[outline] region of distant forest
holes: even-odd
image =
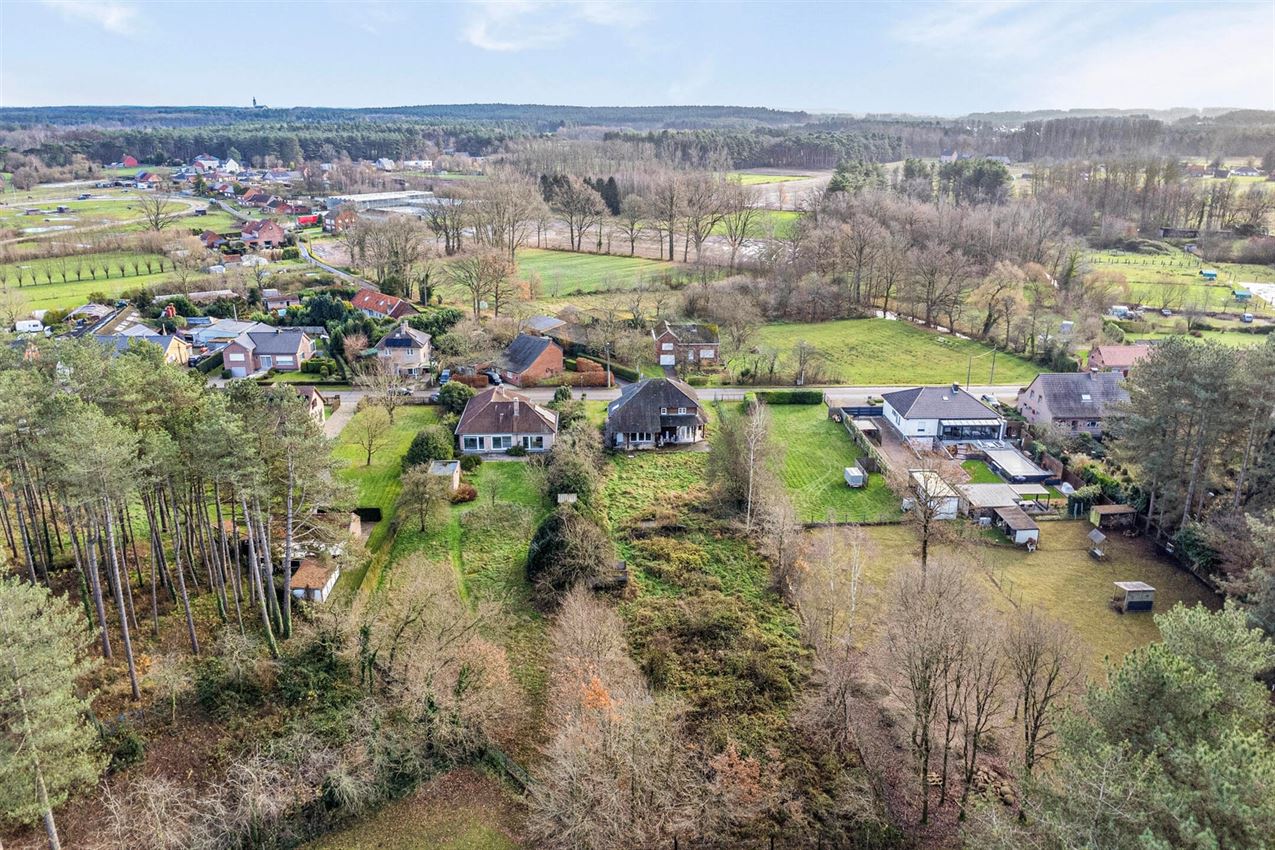
[[[1201,111],[1176,110],[1149,114],[1095,114],[1091,111],[1051,117],[1054,113],[987,113],[982,118],[858,117],[727,106],[593,107],[493,104],[466,104],[363,109],[303,107],[289,109],[209,107],[49,107],[0,109],[0,148],[39,156],[48,166],[61,166],[78,154],[99,162],[115,161],[127,153],[150,165],[185,160],[203,152],[225,157],[232,151],[248,161],[274,156],[288,162],[298,148],[305,159],[329,161],[346,154],[355,159],[408,158],[450,149],[481,157],[506,150],[510,141],[549,136],[568,130],[619,143],[653,147],[660,159],[690,166],[761,167],[829,169],[846,160],[886,162],[912,157],[933,157],[948,149],[974,155],[1005,156],[1016,162],[1141,156],[1262,157],[1275,150],[1275,113],[1261,110]]]

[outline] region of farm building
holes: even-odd
[[[1095,505],[1090,509],[1089,520],[1096,528],[1102,529],[1119,528],[1131,526],[1136,518],[1136,510],[1132,506],[1116,504],[1108,505]]]
[[[955,486],[959,496],[959,511],[973,519],[992,518],[996,508],[1016,506],[1020,497],[1010,485],[1001,483],[984,483],[980,484],[963,484]]]
[[[1155,588],[1145,582],[1137,581],[1118,581],[1113,583],[1118,591],[1112,601],[1114,606],[1123,613],[1142,611],[1152,611],[1154,602]]]

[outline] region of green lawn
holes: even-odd
[[[757,239],[786,239],[792,235],[796,224],[803,214],[793,210],[782,210],[760,209],[754,218],[750,230],[750,237]],[[726,236],[726,227],[723,222],[719,222],[712,231],[715,236]]]
[[[631,289],[642,279],[653,279],[677,273],[679,268],[676,264],[637,257],[580,253],[528,248],[517,253],[518,277],[526,279],[535,274],[540,280],[539,299],[558,299],[602,291]],[[619,246],[613,245],[613,249],[619,250]]]
[[[1236,309],[1229,296],[1233,285],[1243,282],[1275,282],[1275,269],[1269,266],[1206,262],[1181,250],[1174,249],[1169,254],[1138,254],[1119,252],[1092,252],[1085,258],[1092,269],[1119,274],[1125,279],[1129,291],[1118,296],[1134,304],[1144,304],[1156,309],[1167,307],[1176,310],[1193,307],[1204,310]],[[1198,272],[1204,268],[1217,270],[1219,279],[1213,283],[1206,282]],[[1271,309],[1258,298],[1246,309],[1264,314]]]
[[[730,179],[735,180],[746,186],[769,184],[809,179],[809,175],[792,175],[749,172],[731,172],[726,175]]]
[[[899,517],[899,505],[881,473],[871,473],[867,487],[858,489],[850,488],[844,481],[843,468],[853,465],[862,454],[842,425],[828,419],[824,405],[775,405],[768,408],[772,419],[772,432],[785,449],[782,477],[802,522],[873,522],[893,519]]]
[[[969,483],[977,484],[990,483],[1004,483],[1002,478],[995,473],[984,461],[978,460],[966,460],[961,464],[963,469],[970,475]]]
[[[758,335],[757,344],[776,348],[787,361],[798,340],[804,340],[818,348],[826,358],[826,383],[871,386],[942,384],[954,381],[965,383],[972,356],[971,384],[1026,384],[1041,371],[1040,367],[1022,358],[1002,353],[995,354],[995,370],[992,374],[993,350],[977,342],[923,329],[907,322],[881,319],[859,319],[806,324],[778,323],[763,326]]]
[[[131,264],[133,259],[144,259],[147,255],[113,253],[65,258],[67,281],[62,280],[63,261],[59,259],[21,261],[0,266],[0,285],[16,295],[26,311],[42,309],[71,309],[87,302],[90,294],[100,293],[113,298],[127,290],[153,286],[168,280],[170,271],[147,273],[144,265],[140,266],[141,274],[135,275]],[[154,268],[158,268],[159,255],[150,255]],[[119,264],[122,260],[125,266],[124,275],[120,273]],[[104,264],[109,264],[110,278],[106,276]],[[47,282],[46,271],[52,274],[52,282]],[[96,280],[91,276],[96,265]],[[166,270],[170,267],[168,260],[164,260]],[[81,279],[75,280],[78,269]]]
[[[1090,558],[1087,535],[1093,527],[1085,520],[1041,522],[1041,546],[1034,554],[1017,547],[985,545],[976,548],[976,557],[961,556],[978,572],[994,606],[1002,611],[1011,611],[1014,605],[1036,605],[1073,629],[1085,645],[1088,672],[1092,676],[1101,673],[1104,658],[1116,660],[1133,649],[1158,639],[1159,633],[1150,614],[1118,614],[1106,604],[1114,592],[1113,581],[1142,580],[1157,588],[1155,610],[1165,611],[1180,601],[1190,606],[1200,602],[1212,608],[1220,605],[1218,598],[1187,572],[1159,556],[1150,541],[1111,535],[1105,544],[1108,560],[1100,563]],[[894,566],[916,557],[917,542],[914,530],[905,526],[878,526],[865,529],[869,539],[867,578],[877,589],[883,587]],[[946,549],[941,547],[933,557],[942,557]]]

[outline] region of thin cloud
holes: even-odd
[[[135,32],[140,10],[132,4],[120,2],[82,2],[82,0],[41,0],[43,5],[55,11],[66,21],[86,23],[97,26],[108,32],[121,35],[128,35]]]
[[[949,3],[921,7],[918,15],[911,6],[904,10],[903,18],[891,30],[892,37],[899,42],[932,50],[958,52],[966,61],[977,62],[1050,54],[1048,47],[1100,28],[1104,25],[1101,8],[1085,2],[1031,4],[1018,0],[984,0],[983,2]]]
[[[646,13],[638,6],[625,2],[600,2],[596,0],[483,0],[470,4],[473,14],[462,30],[462,40],[475,47],[492,52],[513,52],[552,47],[569,39],[585,26],[628,29],[638,26],[646,20]]]

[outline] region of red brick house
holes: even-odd
[[[327,213],[323,219],[323,228],[326,233],[342,233],[358,221],[358,216],[355,210],[347,206],[343,206],[336,211]]]
[[[563,350],[549,338],[527,334],[519,334],[510,345],[498,365],[502,379],[516,386],[530,386],[564,372]]]
[[[284,244],[286,236],[282,227],[272,220],[264,219],[245,223],[242,228],[241,239],[249,248],[258,249],[279,247]]]
[[[256,372],[271,369],[282,371],[297,371],[305,361],[311,359],[315,353],[315,342],[305,333],[295,329],[277,328],[269,331],[243,333],[227,344],[223,351],[223,364],[233,378],[246,377]]]
[[[198,236],[202,244],[209,250],[214,250],[226,242],[224,237],[212,230],[206,230]]]
[[[551,448],[557,432],[557,414],[533,402],[527,397],[502,387],[493,387],[471,398],[464,409],[455,431],[460,449],[465,454],[504,452],[514,446],[520,446],[531,452],[544,452]]]
[[[1088,363],[1089,369],[1107,372],[1115,372],[1127,377],[1132,367],[1151,353],[1151,345],[1100,345],[1091,350]]]
[[[719,341],[716,326],[695,323],[673,324],[666,320],[652,330],[657,362],[660,366],[716,366],[719,362]]]
[[[417,312],[411,303],[401,298],[385,294],[373,289],[365,288],[359,290],[351,300],[352,306],[372,318],[403,318]]]

